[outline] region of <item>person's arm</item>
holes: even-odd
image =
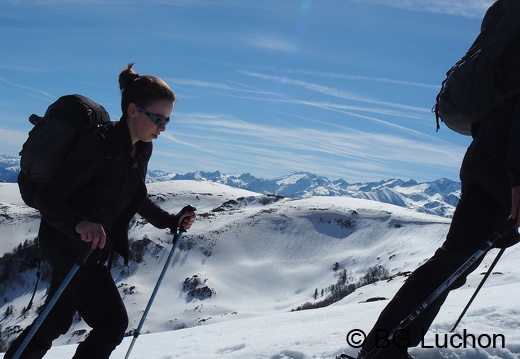
[[[164,210],[157,205],[148,197],[147,198],[137,213],[154,226],[161,229],[168,228],[173,232],[175,232],[180,228],[187,229],[191,228],[196,216],[194,211],[182,211],[177,214],[172,214]]]
[[[168,228],[173,232],[175,232],[180,228],[187,230],[192,226],[196,216],[194,211],[187,211],[183,212],[182,210],[176,214],[172,214],[166,211],[165,211],[156,204],[147,196],[144,202],[138,211],[138,214],[154,226],[161,229]],[[136,145],[141,146],[141,154],[140,154],[138,167],[141,173],[143,180],[146,178],[148,163],[153,151],[153,143],[150,142],[145,144],[139,143]]]

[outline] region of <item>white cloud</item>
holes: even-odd
[[[297,44],[292,41],[273,34],[263,33],[250,33],[252,34],[244,35],[241,37],[244,42],[249,45],[255,47],[269,50],[289,52],[295,52],[298,48]]]
[[[380,4],[387,6],[402,8],[414,11],[429,12],[470,17],[481,17],[485,12],[494,2],[493,0],[352,0],[355,1],[361,1],[365,3]]]
[[[196,113],[180,115],[175,137],[183,138],[183,147],[189,143],[189,148],[186,152],[200,165],[204,164],[210,168],[222,170],[218,162],[224,159],[226,163],[236,163],[235,167],[243,167],[245,172],[254,172],[258,168],[284,173],[296,170],[308,171],[309,169],[321,173],[355,172],[358,179],[361,173],[365,179],[395,176],[395,167],[399,165],[404,175],[420,168],[438,169],[456,172],[465,148],[442,141],[433,137],[412,139],[401,135],[360,131],[344,126],[339,126],[313,129],[284,124],[266,124],[250,123],[231,116]],[[177,160],[180,151],[170,151]]]
[[[31,87],[24,85],[11,82],[0,77],[0,81],[5,83],[10,86],[20,89],[25,93],[30,96],[47,99],[46,100],[54,98],[54,96],[47,92],[39,89],[37,88]]]
[[[204,81],[192,79],[172,79],[168,81],[171,81],[174,85],[185,86],[192,86],[197,87],[210,88],[222,90],[230,90],[234,89],[228,84],[215,82]]]
[[[342,79],[360,81],[366,81],[384,83],[423,88],[430,89],[439,89],[439,84],[428,84],[416,82],[399,80],[387,78],[365,76],[346,74],[327,72],[307,71],[296,69],[287,69],[283,72],[291,73],[311,75],[322,77],[338,79]]]
[[[351,112],[355,110],[372,113],[381,114],[411,118],[421,118],[422,114],[430,113],[430,109],[423,108],[405,105],[398,103],[378,100],[365,97],[346,91],[326,86],[311,83],[303,81],[256,73],[252,72],[242,71],[243,74],[269,81],[277,82],[281,82],[306,89],[344,100],[355,101],[372,105],[383,106],[378,108],[372,106],[366,107],[329,103],[331,102],[307,101],[291,98],[287,96],[276,93],[270,93],[273,97],[269,101],[285,101],[310,106],[317,107],[325,110],[337,112],[390,127],[415,136],[423,137],[423,134],[406,127],[403,127],[391,122],[357,113]]]
[[[276,76],[268,75],[247,71],[238,71],[244,74],[253,77],[275,82],[282,82],[291,85],[300,87],[327,95],[343,99],[375,104],[383,105],[405,109],[419,111],[423,111],[423,109],[413,106],[409,106],[391,102],[376,100],[358,95],[354,93],[339,89],[299,80]]]

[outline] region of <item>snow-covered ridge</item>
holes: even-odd
[[[292,198],[303,198],[315,196],[344,196],[378,201],[412,209],[416,211],[447,217],[451,217],[460,195],[460,183],[443,178],[430,182],[419,183],[414,180],[405,181],[398,179],[393,179],[375,182],[359,183],[349,183],[341,179],[332,181],[308,172],[297,172],[271,179],[260,179],[249,174],[235,175],[223,174],[219,171],[213,172],[194,172],[183,175],[165,173],[161,171],[149,171],[148,182],[155,182],[169,180],[197,180],[210,181],[265,194],[272,194]]]
[[[168,173],[158,170],[150,170],[146,179],[150,183],[177,180],[187,180],[206,181],[218,183],[263,194],[271,194],[291,198],[303,198],[315,196],[344,196],[356,198],[369,199],[412,209],[416,211],[450,218],[460,195],[460,183],[448,179],[442,178],[435,181],[419,183],[414,180],[405,181],[398,179],[392,179],[374,182],[360,183],[349,183],[342,179],[332,180],[307,172],[296,172],[272,179],[266,179],[258,178],[248,173],[242,174],[224,174],[218,171],[212,172],[201,171],[184,174]],[[16,177],[19,170],[18,158],[10,156],[0,156],[0,182],[16,182]]]

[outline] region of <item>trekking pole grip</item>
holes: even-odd
[[[196,210],[196,208],[195,207],[190,205],[185,205],[178,214],[179,216],[179,220],[181,215],[187,212],[195,212]],[[187,231],[181,226],[179,226],[179,231],[183,232]],[[180,222],[179,224],[181,224]]]
[[[516,226],[516,220],[509,216],[509,218],[495,231],[495,235],[500,239],[506,236],[509,232],[513,230],[513,229],[518,230]]]
[[[79,254],[75,262],[77,265],[81,266],[85,266],[88,258],[92,252],[93,250],[91,246],[91,243],[87,242],[84,242],[81,249]]]

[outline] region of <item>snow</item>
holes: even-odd
[[[0,198],[2,203],[8,203],[21,205],[24,204],[19,193],[18,187],[16,184],[10,183],[4,183],[0,182]]]
[[[405,277],[401,276],[362,287],[340,301],[325,308],[291,312],[302,303],[314,302],[313,293],[336,282],[338,274],[331,269],[334,263],[350,271],[357,279],[369,268],[380,264],[393,275],[414,269],[425,261],[442,242],[449,226],[449,219],[420,213],[385,203],[344,197],[317,197],[277,200],[256,193],[206,181],[185,181],[149,183],[149,192],[166,210],[177,211],[188,203],[198,208],[199,219],[180,243],[147,319],[129,358],[165,359],[174,358],[310,359],[331,358],[341,353],[356,354],[357,350],[347,343],[347,334],[354,330],[368,331],[385,305],[402,284]],[[459,325],[456,332],[477,341],[458,348],[460,340],[449,331],[497,253],[492,251],[460,290],[452,292],[421,345],[411,349],[411,354],[423,359],[447,359],[520,358],[520,309],[518,305],[520,282],[518,265],[520,258],[518,245],[507,250]],[[150,248],[140,265],[132,264],[127,274],[121,274],[120,267],[113,269],[114,277],[121,290],[134,286],[134,294],[122,294],[130,319],[130,328],[136,328],[171,247],[171,234],[138,222],[131,229],[130,236],[135,240],[147,237],[159,246]],[[16,197],[17,189],[4,183],[0,188],[0,200],[16,221],[0,223],[4,240],[0,249],[9,250],[36,232],[38,220],[25,218],[31,213]],[[0,326],[26,325],[34,319],[34,313],[27,318],[20,317],[19,311],[27,302],[31,293],[26,289],[8,292],[9,300],[0,307],[0,313],[4,313],[7,305],[14,305],[17,311],[14,316],[0,320]],[[56,341],[46,358],[72,358],[78,338],[71,335],[74,330],[89,328],[80,320],[74,324],[70,331]],[[189,297],[182,289],[183,280],[194,275],[206,280],[205,284],[215,290],[216,295],[202,300]],[[111,357],[124,358],[133,337],[126,337]],[[40,304],[46,292],[42,287],[35,298]],[[440,346],[452,337],[454,344],[445,349]],[[385,297],[380,301],[366,301],[376,297]],[[212,212],[225,204],[225,210]],[[487,339],[498,339],[490,346]]]

